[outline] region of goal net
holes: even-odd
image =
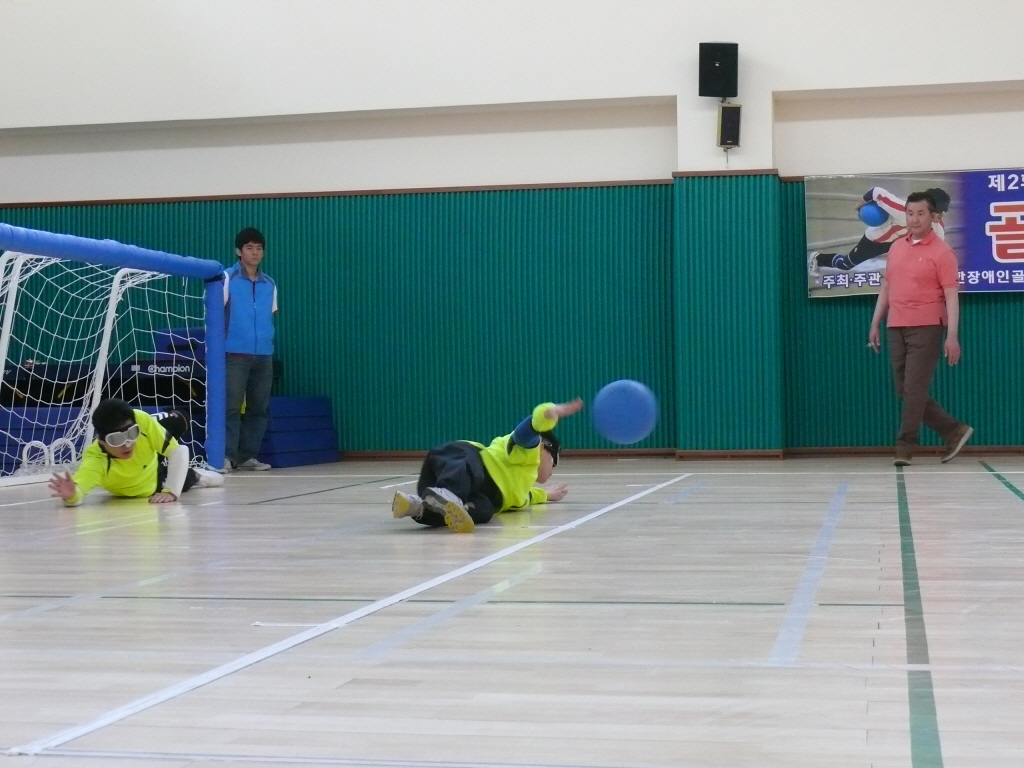
[[[121,244],[25,230],[0,224],[0,294],[3,298],[0,344],[3,376],[0,386],[0,477],[46,476],[58,468],[73,469],[93,436],[90,414],[102,398],[116,397],[150,414],[178,410],[191,425],[183,439],[194,461],[221,467],[223,457],[223,291],[219,278],[222,268],[217,262],[172,255]],[[211,303],[216,320],[208,316]]]

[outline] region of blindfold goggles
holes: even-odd
[[[132,426],[124,430],[110,433],[103,437],[104,442],[111,447],[118,448],[130,443],[134,443],[138,438],[140,434],[140,428],[137,424],[133,424]]]

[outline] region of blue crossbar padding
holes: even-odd
[[[0,223],[0,250],[11,251],[43,256],[62,258],[113,267],[124,267],[204,280],[214,279],[223,272],[223,266],[216,261],[172,254],[120,243],[112,240],[98,240],[70,235],[32,230]]]

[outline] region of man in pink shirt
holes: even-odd
[[[940,461],[947,462],[954,458],[974,432],[971,427],[948,414],[928,393],[941,348],[950,365],[955,365],[961,355],[957,337],[959,317],[957,261],[952,249],[933,232],[932,225],[938,215],[935,199],[927,192],[915,192],[908,196],[906,204],[907,234],[892,244],[888,254],[885,278],[877,300],[869,331],[869,344],[877,353],[880,343],[880,321],[886,313],[890,355],[897,396],[902,400],[900,429],[896,439],[895,466],[910,466],[921,422],[938,433],[947,446]]]

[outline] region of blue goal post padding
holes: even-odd
[[[34,255],[54,257],[113,267],[124,267],[204,280],[217,279],[224,269],[220,263],[213,260],[177,255],[125,244],[112,240],[98,240],[70,235],[33,230],[0,223],[0,251],[12,251]]]
[[[225,406],[226,396],[224,335],[223,266],[217,261],[156,251],[111,240],[100,240],[23,228],[0,223],[0,250],[78,261],[104,266],[135,269],[204,280],[206,284],[204,302],[206,314],[207,410],[208,415],[206,448],[207,462],[214,467],[223,467]]]

